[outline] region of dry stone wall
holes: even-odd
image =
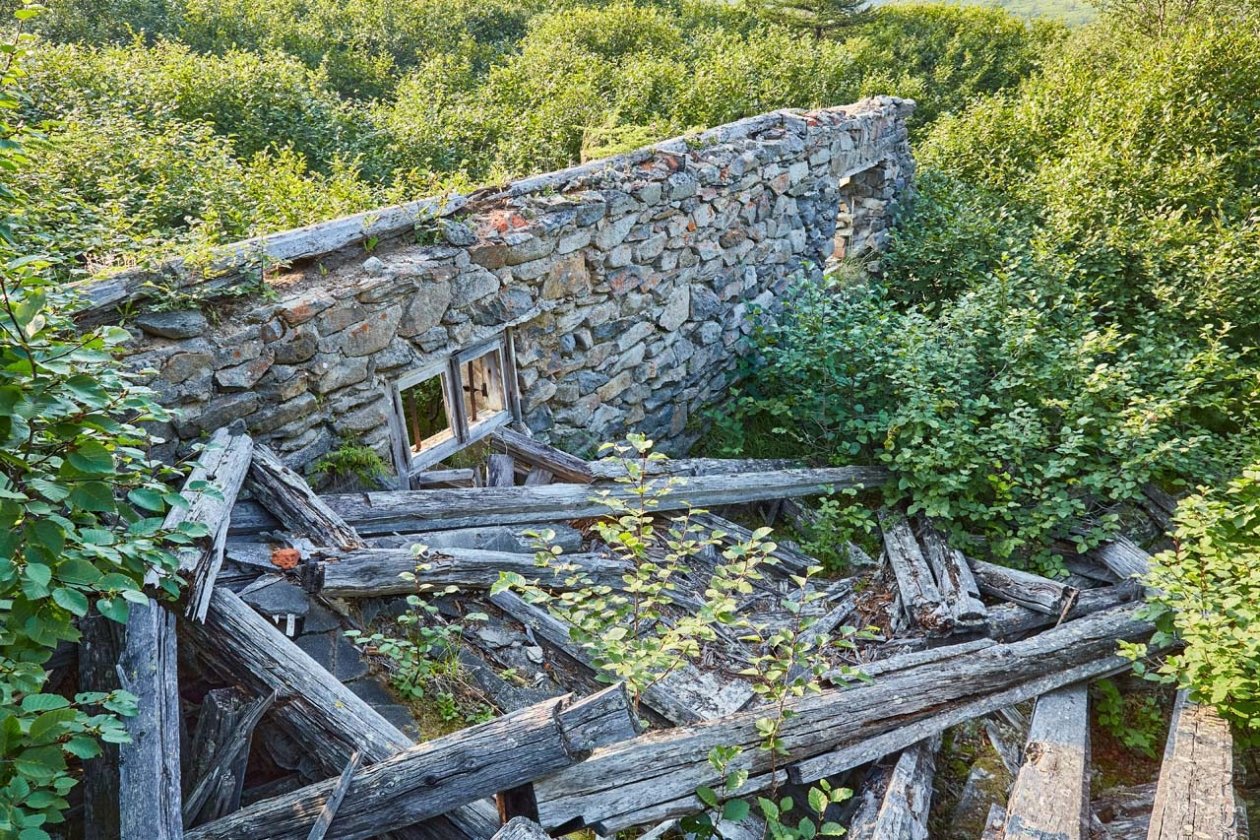
[[[792,277],[816,278],[832,255],[878,251],[914,172],[904,123],[914,103],[882,96],[845,107],[770,113],[622,156],[425,206],[396,208],[258,240],[248,250],[303,259],[268,277],[269,293],[192,311],[165,311],[152,300],[132,302],[127,323],[136,337],[131,364],[157,371],[152,383],[183,416],[168,432],[173,443],[185,442],[239,418],[299,469],[346,439],[390,453],[391,384],[400,376],[509,331],[518,375],[520,421],[538,436],[576,450],[634,428],[683,447],[690,440],[689,421],[727,389],[759,310],[773,310]]]

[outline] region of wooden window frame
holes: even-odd
[[[411,371],[398,378],[392,385],[393,412],[390,421],[395,458],[401,486],[405,489],[410,487],[411,477],[486,437],[495,430],[520,418],[520,402],[516,379],[515,358],[512,335],[508,332],[492,340],[454,353],[444,361]],[[419,453],[412,452],[401,393],[419,383],[440,376],[443,399],[449,426],[454,434],[450,439]],[[464,407],[462,366],[496,350],[498,354],[504,407],[487,418],[470,425]]]

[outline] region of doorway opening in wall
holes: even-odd
[[[504,335],[491,342],[461,351],[443,362],[407,373],[395,382],[394,447],[400,475],[409,478],[482,439],[495,429],[512,421],[518,413],[515,386],[516,379],[510,336]]]

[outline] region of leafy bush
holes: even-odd
[[[1175,514],[1174,549],[1155,555],[1146,583],[1153,590],[1147,610],[1160,629],[1153,643],[1177,639],[1184,645],[1178,652],[1167,655],[1148,677],[1191,690],[1191,699],[1214,706],[1253,741],[1260,737],[1260,463],[1253,463],[1219,489],[1202,488],[1179,504]],[[1144,645],[1128,648],[1144,674]]]

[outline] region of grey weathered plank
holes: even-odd
[[[204,625],[188,622],[181,625],[182,636],[222,678],[240,684],[257,695],[277,692],[278,702],[272,716],[283,729],[306,749],[311,758],[330,776],[340,773],[354,751],[361,748],[366,762],[380,762],[413,746],[411,740],[370,706],[230,591],[217,586]],[[409,837],[449,840],[456,838],[484,840],[493,834],[498,822],[493,809],[483,805],[467,806],[408,830]]]
[[[511,455],[494,453],[487,458],[487,487],[511,487],[515,485],[515,461]]]
[[[175,622],[174,616],[151,598],[147,604],[131,604],[128,623],[122,628],[104,620],[88,622],[89,646],[98,648],[81,659],[83,691],[108,691],[120,688],[136,696],[138,713],[122,720],[131,741],[118,747],[116,764],[98,759],[88,764],[89,792],[93,800],[87,810],[90,837],[130,840],[177,840],[183,836],[180,755],[180,719]],[[108,790],[117,796],[111,807],[94,795]]]
[[[1148,840],[1182,840],[1186,838],[1211,838],[1215,840],[1233,840],[1239,836],[1239,815],[1235,800],[1233,773],[1233,744],[1229,725],[1210,707],[1191,702],[1183,689],[1177,696],[1150,820]]]
[[[274,702],[276,694],[251,700],[243,691],[233,687],[213,690],[206,693],[199,712],[189,764],[189,772],[185,774],[185,794],[182,809],[185,827],[216,819],[239,808],[250,745],[255,727],[262,716]]]
[[[962,553],[950,546],[944,536],[930,521],[925,519],[920,528],[920,537],[927,561],[935,577],[938,589],[952,616],[954,630],[974,629],[982,626],[987,616],[987,608],[980,599],[980,591],[971,569]]]
[[[780,734],[786,753],[773,759],[774,766],[847,750],[847,754],[826,765],[831,772],[868,761],[903,748],[970,717],[976,717],[1070,683],[1102,675],[1126,667],[1126,660],[1116,654],[1116,642],[1148,639],[1152,626],[1136,617],[1134,606],[1098,613],[1014,643],[1001,644],[941,662],[887,674],[871,683],[791,700],[787,708],[795,714],[785,721]],[[721,787],[721,780],[707,762],[696,760],[718,744],[744,748],[736,767],[749,770],[750,780],[740,796],[756,790],[759,778],[768,784],[772,758],[758,747],[761,740],[755,722],[765,714],[754,709],[712,721],[647,735],[596,751],[588,761],[537,783],[542,824],[550,829],[580,818],[603,834],[696,811],[700,804],[693,791],[700,785]],[[793,781],[813,780],[793,771]]]
[[[294,533],[311,539],[315,544],[347,550],[364,547],[364,543],[354,529],[316,495],[305,480],[286,466],[270,449],[261,445],[255,448],[249,471],[249,486],[264,508]]]
[[[1003,638],[1053,625],[1059,622],[1061,618],[1072,620],[1137,599],[1141,594],[1141,588],[1130,582],[1094,589],[1081,591],[1066,616],[1054,615],[1032,610],[1018,604],[1008,603],[990,607],[986,634],[994,638]]]
[[[1008,840],[1082,840],[1089,837],[1089,726],[1087,685],[1079,683],[1041,696],[1037,702],[1024,752],[1024,759],[1007,804],[1004,837]]]
[[[320,580],[308,581],[312,588],[332,597],[371,597],[415,593],[417,584],[426,584],[439,589],[451,585],[466,589],[488,589],[498,581],[501,572],[517,573],[531,580],[536,580],[545,588],[562,590],[573,587],[565,581],[575,572],[560,572],[537,565],[532,555],[506,552],[451,548],[433,549],[418,557],[408,549],[361,549],[349,552],[316,552],[313,556],[321,562],[317,572]],[[602,554],[585,553],[565,555],[560,559],[601,586],[624,587],[623,576],[631,569],[627,563]],[[416,573],[416,581],[402,580],[402,573]]]
[[[306,840],[324,840],[338,811],[361,764],[362,756],[361,751],[355,751],[334,787],[325,799],[320,812],[307,835]]]
[[[712,513],[698,513],[691,516],[691,521],[702,526],[711,533],[721,532],[729,537],[732,541],[747,542],[752,538],[753,531]],[[776,540],[776,549],[770,554],[788,573],[803,574],[809,567],[818,565],[816,560],[801,552]]]
[[[475,485],[475,471],[470,468],[431,470],[417,473],[410,478],[412,489],[421,489],[434,486],[471,487]]]
[[[581,484],[590,482],[595,478],[586,461],[507,428],[498,428],[491,435],[491,443],[504,449],[506,453],[533,467],[544,468],[563,481]]]
[[[1090,556],[1099,561],[1123,581],[1135,577],[1140,578],[1149,573],[1150,555],[1130,539],[1122,535],[1088,552]]]
[[[1033,573],[978,560],[970,560],[978,584],[982,592],[1035,611],[1058,617],[1068,611],[1080,593],[1078,589]]]
[[[499,488],[470,488],[342,494],[323,497],[323,502],[364,536],[582,518],[606,515],[609,507],[595,495],[601,491],[621,500],[633,499],[636,489],[616,484],[598,488],[568,483],[542,486]],[[655,509],[663,511],[737,503],[788,496],[814,495],[852,487],[873,487],[883,482],[887,472],[877,467],[843,467],[651,480],[653,487],[664,487],[669,480],[669,493]],[[276,528],[274,519],[252,503],[239,503],[233,513],[231,534],[248,534]],[[314,540],[328,546],[329,540]]]
[[[579,707],[575,718],[570,718],[571,696],[552,699],[520,711],[418,745],[353,773],[348,791],[326,833],[329,840],[367,838],[434,817],[495,792],[517,786],[580,761],[589,753],[589,746],[602,744],[610,731],[635,732],[629,701],[620,685],[591,696]],[[186,835],[191,840],[236,840],[243,837],[266,837],[270,840],[304,840],[310,830],[318,808],[336,791],[337,780],[329,779],[290,793],[256,803],[215,822],[197,828]],[[609,731],[607,718],[620,716],[622,725]]]
[[[647,462],[643,467],[649,476],[683,476],[730,475],[805,468],[801,462],[789,459],[730,459],[708,458],[681,458]],[[608,458],[588,463],[596,481],[611,481],[628,476],[625,460],[620,458]]]
[[[551,840],[550,836],[535,822],[524,817],[515,817],[508,821],[494,836],[491,840]]]
[[[186,598],[188,614],[197,620],[203,620],[214,583],[224,558],[224,548],[233,507],[248,471],[254,444],[241,425],[218,429],[210,438],[186,480],[181,494],[188,503],[187,507],[173,507],[164,518],[163,529],[173,529],[185,521],[205,525],[209,534],[178,550],[179,571],[190,582]],[[156,575],[150,574],[145,581],[150,585],[156,584]]]
[[[948,632],[952,627],[953,617],[945,603],[927,562],[904,515],[898,512],[882,511],[879,516],[880,526],[884,536],[885,551],[894,573],[905,613],[916,625],[930,632]]]
[[[936,754],[940,746],[940,736],[938,735],[909,747],[902,752],[886,778],[881,795],[864,798],[861,805],[851,821],[848,836],[852,840],[929,840],[928,821],[931,805]]]
[[[754,692],[747,682],[738,678],[725,678],[700,670],[689,662],[644,690],[642,700],[650,708],[673,723],[690,723],[717,718],[741,709],[753,699]],[[526,602],[513,592],[505,591],[491,596],[490,600],[505,613],[523,624],[538,637],[582,665],[593,667],[590,653],[571,640],[569,626],[541,608]]]

